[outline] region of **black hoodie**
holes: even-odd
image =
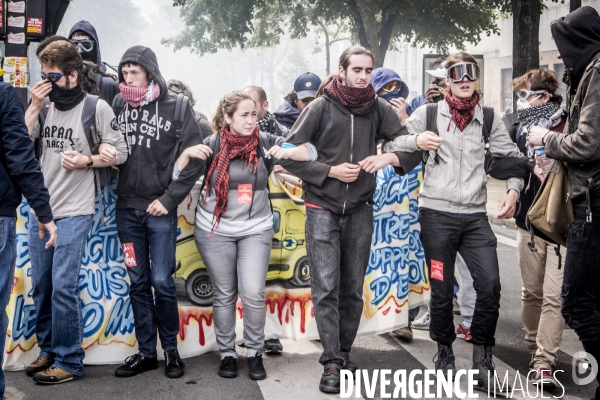
[[[102,61],[99,40],[95,29],[93,25],[87,21],[83,20],[75,24],[71,29],[68,39],[71,40],[75,32],[83,32],[92,38],[95,42],[94,50],[96,51],[96,60],[94,61],[102,71],[106,71],[106,68]],[[95,75],[98,88],[100,91],[100,97],[109,104],[112,104],[114,98],[119,92],[118,84],[112,79],[97,72]]]
[[[95,29],[93,25],[88,21],[82,20],[73,25],[70,31],[68,38],[70,40],[75,32],[82,32],[91,37],[95,41],[96,59],[92,61],[99,65],[104,72],[106,68],[103,64],[100,49],[100,45],[98,37]]]
[[[590,6],[582,7],[567,15],[551,22],[551,32],[563,61],[566,69],[570,70],[570,88],[573,95],[576,91],[587,66],[600,51],[600,17],[597,11]]]
[[[116,208],[131,208],[144,211],[157,198],[169,212],[185,199],[204,170],[205,163],[198,159],[191,159],[188,165],[181,172],[177,180],[172,181],[173,166],[176,159],[184,149],[203,142],[200,129],[194,118],[194,113],[189,103],[181,130],[181,136],[175,153],[176,142],[174,119],[177,95],[168,92],[166,83],[160,72],[155,54],[151,49],[141,46],[134,46],[126,51],[119,64],[119,81],[123,83],[122,66],[128,63],[138,64],[145,70],[149,78],[160,86],[160,97],[147,105],[133,108],[127,104],[121,109],[117,106],[123,102],[120,94],[115,97],[113,108],[122,132],[126,136],[130,151],[130,155],[126,163],[119,166],[121,172],[117,188],[118,198]]]

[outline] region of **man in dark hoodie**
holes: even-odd
[[[328,393],[340,393],[340,369],[349,369],[353,374],[357,367],[350,359],[350,353],[363,312],[363,284],[368,263],[374,226],[373,215],[373,194],[376,188],[375,172],[387,165],[400,166],[400,157],[404,157],[403,153],[377,155],[377,143],[380,139],[390,141],[407,131],[388,102],[377,97],[371,82],[373,59],[371,52],[360,46],[354,46],[345,50],[340,57],[339,74],[326,86],[324,95],[318,98],[302,113],[290,132],[289,142],[298,145],[310,142],[317,148],[318,160],[308,162],[280,161],[283,167],[303,180],[303,193],[306,209],[306,228],[307,250],[313,274],[311,288],[315,316],[323,350],[319,362],[325,367],[318,389]],[[321,127],[324,113],[327,123]]]
[[[561,312],[567,324],[576,331],[585,351],[597,361],[591,363],[600,382],[600,374],[597,368],[600,361],[600,278],[600,114],[600,17],[593,7],[583,7],[551,23],[551,32],[565,66],[564,81],[569,85],[570,111],[563,133],[540,127],[531,127],[529,134],[529,144],[533,146],[545,146],[546,156],[567,163],[567,175],[569,182],[569,194],[574,206],[575,221],[570,225],[567,241],[567,254],[563,279]],[[600,399],[600,386],[595,392],[595,399]]]
[[[57,236],[57,229],[53,219],[49,194],[44,184],[44,178],[40,170],[40,166],[35,157],[33,143],[30,138],[24,120],[24,110],[15,89],[7,83],[0,82],[0,233],[0,309],[2,313],[0,320],[0,349],[4,349],[8,319],[5,309],[9,300],[12,286],[14,282],[14,270],[17,254],[16,229],[16,210],[21,203],[23,192],[28,202],[30,207],[34,209],[39,221],[37,227],[39,235],[45,236],[45,231],[49,232],[50,238],[47,244],[48,248],[55,245]],[[5,376],[0,368],[0,399],[4,399]],[[2,350],[0,357],[1,365],[4,352]]]
[[[98,70],[94,71],[96,78],[96,83],[100,92],[100,97],[109,104],[112,104],[113,99],[119,91],[117,82],[110,76],[106,72],[106,67],[102,61],[99,40],[95,29],[93,25],[87,21],[83,20],[76,23],[71,29],[68,38],[76,47],[81,56],[84,61],[88,61],[98,66]]]
[[[120,94],[115,97],[113,108],[122,132],[129,145],[130,156],[128,162],[120,167],[121,172],[117,188],[116,223],[131,283],[130,294],[139,353],[126,359],[126,364],[116,370],[115,375],[121,377],[133,376],[144,371],[157,368],[157,327],[165,357],[165,374],[172,379],[184,375],[185,367],[177,351],[177,337],[179,330],[178,308],[175,287],[172,275],[176,268],[177,207],[186,197],[203,171],[204,162],[198,159],[191,159],[185,168],[180,172],[177,180],[172,179],[175,161],[184,149],[202,143],[202,136],[189,102],[184,102],[184,119],[176,116],[178,96],[168,91],[166,82],[160,72],[155,53],[151,49],[141,46],[134,46],[126,51],[119,64]]]

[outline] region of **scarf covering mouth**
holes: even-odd
[[[230,132],[227,128],[223,127],[219,133],[220,141],[220,150],[215,156],[206,177],[206,194],[204,204],[209,196],[213,173],[216,171],[217,174],[214,186],[215,194],[215,208],[213,214],[213,228],[211,232],[211,236],[218,228],[221,217],[227,210],[230,179],[229,169],[230,161],[235,158],[240,158],[243,160],[248,160],[247,167],[252,170],[253,174],[256,174],[259,161],[257,151],[259,135],[259,130],[257,126],[250,135],[241,135]]]
[[[519,122],[522,128],[524,134],[528,133],[532,126],[539,126],[548,129],[552,127],[557,120],[561,118],[563,112],[560,106],[557,102],[552,101],[545,104],[541,104],[530,108],[522,109],[517,111]]]
[[[273,118],[274,118],[272,113],[268,112],[267,112],[266,116],[257,122],[257,125],[259,130],[265,132],[269,132],[270,123]]]
[[[364,115],[370,112],[377,98],[374,88],[371,84],[364,88],[350,87],[342,84],[341,78],[335,77],[325,88],[325,90],[331,97],[336,99],[354,115]]]
[[[147,86],[139,87],[128,86],[125,82],[120,82],[119,87],[120,91],[125,102],[127,102],[131,107],[136,108],[147,105],[160,97],[160,88],[158,84],[153,81]]]
[[[458,99],[452,96],[451,92],[447,91],[445,94],[445,100],[449,107],[449,110],[451,114],[451,120],[454,122],[461,132],[463,132],[470,120],[474,117],[475,111],[475,107],[478,103],[480,98],[480,93],[476,90],[470,98],[462,99]],[[449,124],[447,129],[449,130],[451,124]]]
[[[85,98],[86,94],[80,85],[77,85],[72,88],[68,89],[60,87],[56,83],[52,82],[52,89],[49,95],[49,100],[53,103],[58,110],[63,112],[71,110],[79,104]]]

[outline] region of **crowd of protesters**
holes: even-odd
[[[302,179],[306,221],[307,252],[312,274],[311,291],[317,328],[323,351],[319,360],[324,369],[318,388],[325,393],[339,393],[341,370],[356,371],[351,352],[363,311],[363,287],[373,232],[373,196],[376,186],[375,173],[388,165],[403,176],[422,163],[424,176],[419,193],[420,234],[431,284],[431,300],[424,316],[415,322],[419,309],[410,310],[409,325],[394,332],[401,339],[412,341],[412,328],[427,329],[436,345],[435,368],[452,377],[456,372],[453,342],[458,337],[473,343],[473,369],[479,370],[477,385],[498,392],[511,390],[486,377],[494,372],[493,352],[501,291],[496,238],[486,217],[486,175],[506,179],[506,190],[497,218],[515,218],[521,274],[523,327],[535,384],[556,387],[553,373],[565,323],[576,331],[587,353],[600,361],[600,178],[600,112],[600,15],[586,6],[551,23],[552,33],[565,66],[564,82],[568,84],[569,110],[562,110],[558,77],[548,69],[533,69],[512,82],[518,98],[518,121],[508,131],[497,112],[481,105],[481,94],[475,89],[481,74],[475,57],[463,52],[436,59],[428,92],[408,102],[408,86],[394,70],[373,67],[373,54],[357,45],[342,52],[337,73],[322,80],[310,71],[299,76],[283,104],[271,114],[265,90],[253,85],[222,97],[212,120],[193,110],[194,99],[188,86],[180,81],[163,79],[154,51],[141,45],[128,48],[118,65],[118,76],[108,75],[102,62],[98,36],[93,26],[84,20],[74,25],[67,38],[55,36],[42,43],[37,52],[43,79],[31,88],[31,102],[25,112],[13,87],[0,82],[0,262],[0,308],[8,304],[16,257],[15,221],[22,194],[31,206],[28,239],[39,355],[25,370],[39,384],[57,384],[83,377],[82,318],[77,282],[85,243],[95,214],[95,198],[118,167],[116,225],[131,284],[130,293],[138,351],[115,370],[116,377],[130,377],[157,368],[157,339],[164,352],[166,377],[179,378],[186,372],[177,349],[179,318],[173,274],[176,264],[177,208],[200,178],[203,182],[195,219],[194,239],[214,287],[214,328],[221,360],[217,375],[228,378],[237,377],[235,320],[238,295],[244,310],[244,341],[250,379],[266,379],[262,353],[283,351],[278,337],[265,338],[265,285],[273,232],[273,214],[269,205],[268,178],[271,172],[284,169]],[[565,247],[526,222],[527,213],[552,168],[563,162],[566,169],[575,221],[571,223]],[[465,321],[455,328],[452,313],[462,313]],[[461,302],[458,306],[455,266],[460,278]],[[4,374],[0,371],[0,399],[4,399]],[[8,318],[3,312],[0,331],[6,331]],[[535,150],[534,146],[545,146],[545,157]]]

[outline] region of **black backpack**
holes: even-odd
[[[494,117],[494,108],[483,106],[483,126],[482,133],[485,146],[484,154],[485,156],[485,161],[484,166],[487,166],[491,157],[489,150],[489,141],[493,125]],[[437,125],[438,103],[430,103],[425,105],[426,107],[426,130],[430,131],[439,136],[439,131]],[[429,157],[429,151],[423,151],[423,168],[426,164]],[[437,149],[434,153],[434,163],[440,163]],[[422,171],[426,171],[424,167]]]

